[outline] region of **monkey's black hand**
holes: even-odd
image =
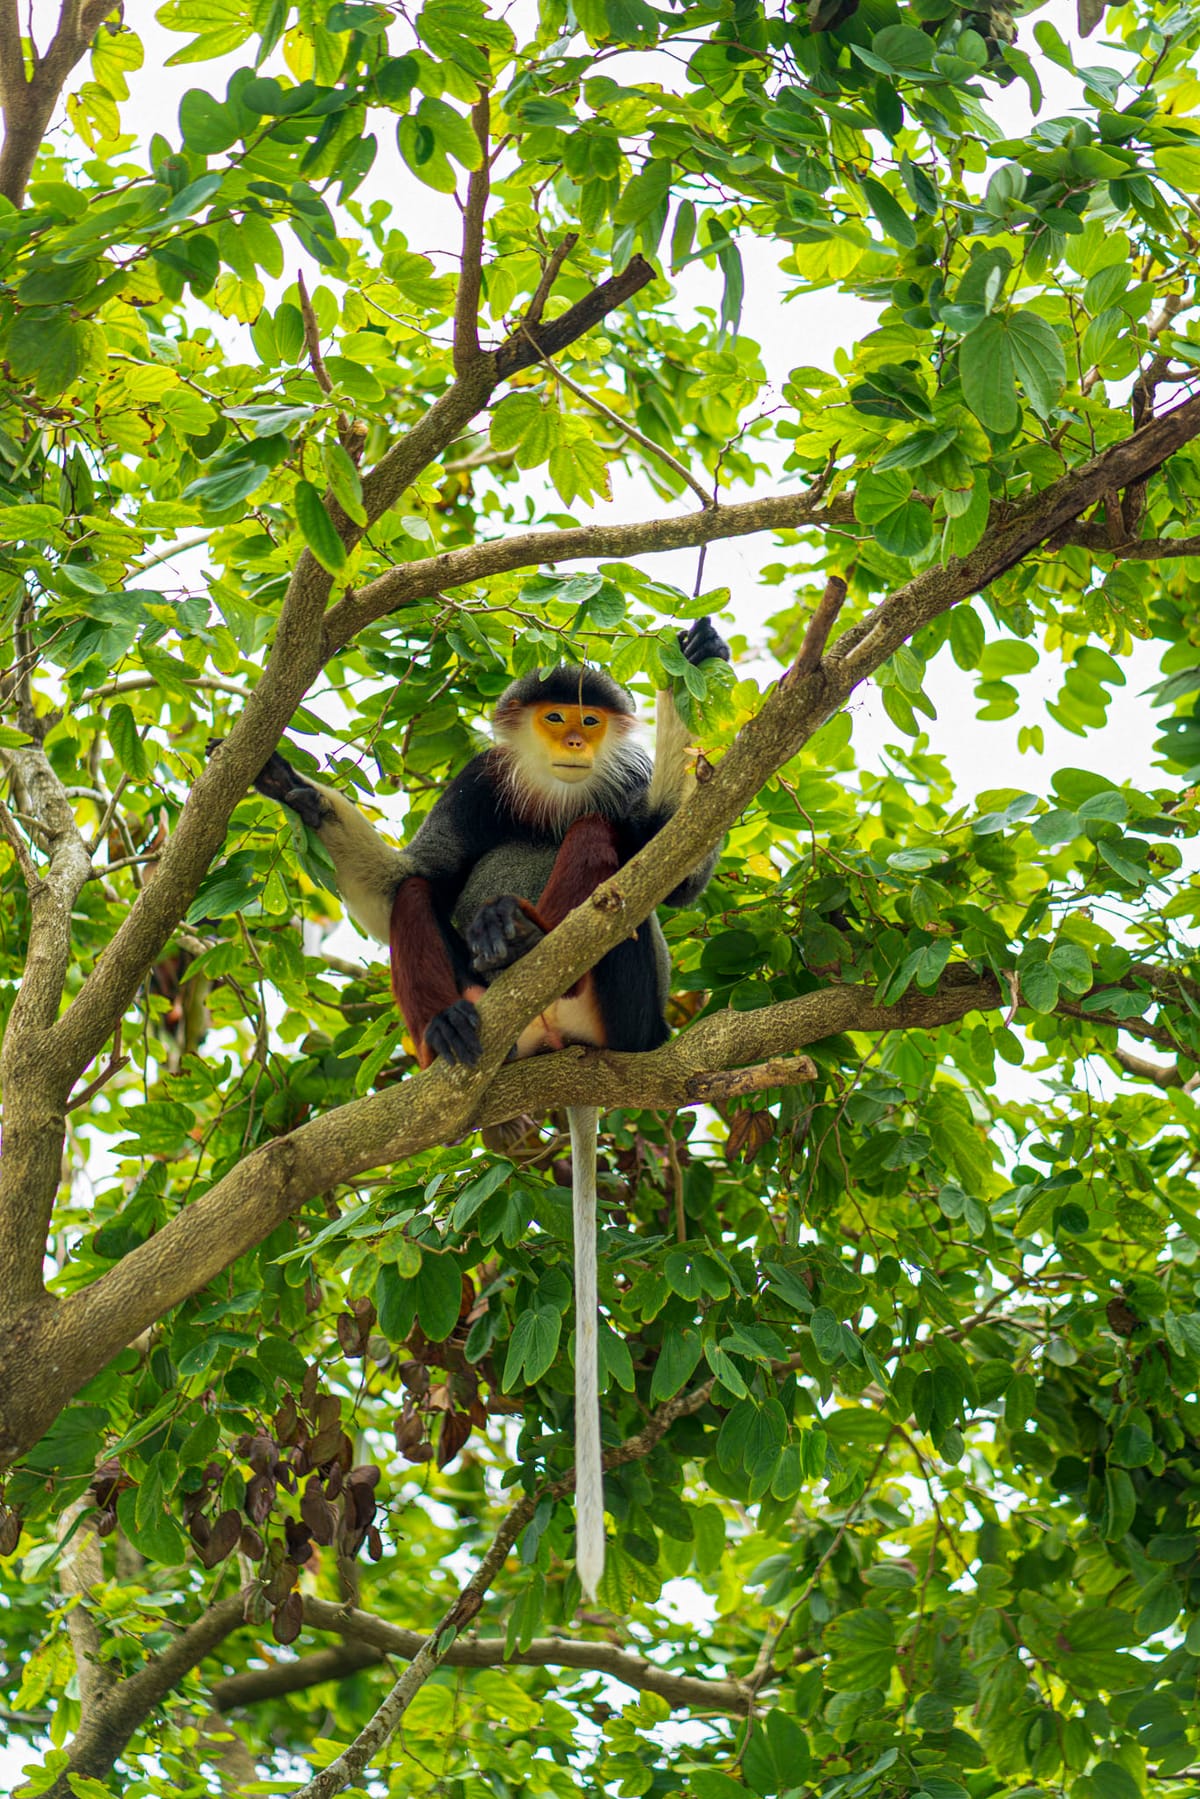
[[[275,751],[252,783],[258,792],[297,813],[305,825],[315,832],[319,831],[327,811],[317,790],[295,771],[282,755]]]
[[[730,660],[729,646],[716,630],[710,617],[704,616],[693,622],[689,628],[679,633],[679,645],[687,661],[697,667],[708,659],[716,658],[726,661]]]
[[[480,908],[465,933],[474,971],[481,976],[495,975],[527,953],[546,934],[523,908],[521,901],[512,895],[503,895]]]
[[[461,999],[432,1018],[425,1032],[425,1043],[434,1053],[451,1063],[473,1067],[479,1062],[482,1050],[477,1009],[471,1000]]]

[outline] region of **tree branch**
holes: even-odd
[[[593,290],[558,318],[531,331],[524,320],[495,353],[495,365],[498,379],[506,379],[537,362],[540,358],[556,355],[655,279],[655,269],[637,253],[623,270]]]
[[[1177,1066],[1159,1064],[1138,1056],[1118,1046],[1114,1046],[1101,1052],[1111,1058],[1131,1078],[1146,1080],[1165,1090],[1183,1088],[1186,1079]]]
[[[490,187],[490,173],[488,156],[490,103],[487,91],[481,91],[471,114],[471,121],[481,154],[480,166],[469,175],[467,199],[463,217],[461,268],[455,303],[453,341],[453,365],[457,376],[463,375],[481,356],[478,329],[481,290],[485,216]]]
[[[120,0],[63,0],[55,33],[44,57],[34,56],[31,75],[25,75],[17,0],[4,0],[0,13],[0,109],[4,117],[4,136],[0,151],[0,193],[18,207],[23,204],[27,183],[51,116],[69,75],[90,44],[104,19],[120,9]]]
[[[359,1777],[393,1733],[416,1693],[447,1656],[453,1644],[480,1611],[484,1597],[501,1570],[516,1539],[533,1516],[545,1492],[558,1499],[574,1490],[574,1470],[570,1474],[521,1499],[504,1519],[478,1569],[436,1627],[422,1642],[409,1666],[348,1749],[292,1795],[292,1799],[329,1799]],[[714,1376],[695,1389],[675,1396],[651,1415],[642,1429],[603,1457],[605,1469],[644,1459],[678,1419],[703,1409],[716,1383]]]
[[[458,1639],[444,1655],[441,1665],[468,1668],[515,1666],[556,1667],[609,1675],[637,1691],[654,1692],[675,1708],[745,1716],[749,1697],[738,1682],[678,1674],[640,1656],[607,1643],[556,1636],[534,1639],[525,1650],[508,1655],[504,1637]],[[339,1679],[395,1656],[411,1662],[427,1639],[419,1632],[400,1628],[368,1613],[306,1596],[303,1619],[309,1627],[335,1632],[349,1639],[339,1648],[321,1650],[293,1661],[247,1671],[216,1684],[211,1697],[222,1713],[295,1692],[331,1679]]]
[[[829,576],[822,596],[810,618],[799,653],[782,678],[783,682],[804,678],[816,671],[820,664],[830,632],[844,603],[848,584],[839,576]]]
[[[401,1083],[341,1107],[263,1146],[95,1282],[56,1304],[53,1319],[21,1314],[0,1346],[0,1455],[11,1457],[42,1434],[66,1398],[150,1323],[203,1286],[316,1194],[362,1173],[487,1124],[572,1104],[670,1109],[729,1092],[719,1064],[737,1067],[736,1091],[754,1091],[814,1077],[809,1059],[792,1054],[799,1046],[847,1029],[929,1028],[1001,1003],[997,982],[964,969],[948,972],[938,994],[909,993],[892,1009],[875,1005],[871,988],[832,987],[756,1012],[720,1012],[701,1020],[659,1050],[641,1056],[571,1050],[478,1073],[452,1069],[440,1062]]]
[[[539,352],[539,357],[553,376],[594,411],[603,417],[625,436],[637,443],[656,459],[671,469],[682,482],[696,494],[705,510],[716,505],[715,497],[696,479],[682,462],[570,377],[548,356]],[[528,324],[522,326],[536,347],[536,341],[528,331]]]
[[[716,505],[670,518],[656,518],[630,524],[596,525],[533,532],[474,545],[394,568],[346,596],[331,609],[327,621],[327,647],[332,654],[369,623],[415,601],[516,569],[583,559],[628,559],[771,530],[800,529],[853,522],[853,499],[842,495],[827,504],[808,490],[730,505]]]
[[[0,1313],[14,1311],[41,1296],[45,1234],[59,1186],[67,1097],[72,1082],[63,1060],[50,1050],[69,965],[72,910],[92,868],[69,798],[39,743],[7,752],[5,758],[19,809],[33,818],[48,860],[44,875],[29,884],[30,928],[24,973],[0,1047],[0,1080],[4,1090],[5,1131],[0,1173]],[[26,857],[27,882],[34,872],[31,858]]]
[[[68,1751],[68,1765],[49,1791],[48,1799],[74,1799],[68,1777],[72,1772],[101,1782],[112,1769],[128,1742],[152,1711],[223,1639],[244,1622],[244,1600],[240,1593],[216,1603],[140,1669],[108,1690],[95,1706],[90,1717],[85,1714]]]
[[[1112,543],[1103,525],[1084,522],[1074,527],[1071,532],[1060,539],[1063,543],[1114,557],[1118,560],[1158,560],[1200,556],[1200,536],[1177,538],[1152,538]]]
[[[578,233],[567,233],[547,259],[538,284],[522,322],[526,328],[537,325],[543,316],[545,305],[552,291],[561,267],[578,243]]]
[[[85,1729],[114,1683],[115,1665],[101,1662],[102,1637],[95,1618],[84,1602],[103,1579],[102,1555],[93,1520],[83,1521],[82,1514],[91,1507],[87,1499],[69,1505],[58,1519],[57,1534],[61,1546],[60,1567],[63,1594],[77,1602],[66,1611],[66,1622],[74,1658],[80,1699],[81,1727]]]

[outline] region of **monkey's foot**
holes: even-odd
[[[482,976],[493,976],[526,954],[545,934],[539,925],[525,912],[522,901],[511,895],[504,895],[481,907],[467,929],[465,936],[475,972]]]
[[[715,658],[730,661],[730,649],[707,615],[693,622],[691,626],[679,634],[680,647],[687,661],[697,667],[706,660]]]
[[[426,1029],[425,1042],[432,1052],[450,1062],[473,1067],[479,1062],[482,1052],[478,1014],[475,1006],[469,999],[461,999],[433,1017]]]

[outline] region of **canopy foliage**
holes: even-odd
[[[22,1793],[573,1794],[945,1799],[1191,1795],[1200,1765],[1200,1276],[1196,788],[1200,773],[1200,407],[1193,265],[1200,176],[1200,13],[1159,0],[1113,7],[1084,65],[1051,21],[964,0],[542,0],[541,6],[170,0],[156,14],[194,78],[171,131],[142,132],[139,108],[161,78],[108,0],[66,0],[53,42],[23,48],[15,3],[0,7],[0,764],[0,977],[6,1141],[0,1181],[0,1688]],[[479,743],[489,705],[516,671],[584,656],[649,697],[675,682],[712,776],[623,879],[622,919],[581,911],[488,996],[482,1069],[417,1075],[375,950],[344,932],[320,846],[248,788],[277,741],[404,837]],[[728,831],[721,873],[693,911],[668,916],[680,1035],[655,1056],[500,1066],[516,1032]],[[601,1099],[609,1562],[598,1610],[581,1612],[572,1556],[570,1214],[556,1108]],[[797,307],[865,300],[875,322],[772,394],[741,312],[765,252]],[[1018,715],[1028,790],[960,783],[923,729],[966,674],[977,684],[972,769]],[[1156,676],[1157,762],[1118,783],[1089,767],[1115,693]],[[668,584],[654,554],[759,533],[761,600]],[[701,612],[724,613],[734,673],[685,665],[675,632]],[[871,677],[895,732],[883,759],[863,752],[846,702]],[[471,1132],[524,1110],[547,1122],[500,1154]],[[427,242],[418,193],[438,195],[462,242]],[[1042,695],[1076,765],[1045,759]],[[1022,89],[1036,122],[1006,137]]]

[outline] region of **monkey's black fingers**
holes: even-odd
[[[696,667],[708,659],[730,660],[730,651],[728,645],[713,625],[710,617],[704,616],[693,622],[691,626],[679,634],[680,647],[686,659]]]
[[[493,975],[519,959],[540,940],[544,933],[515,896],[504,895],[480,908],[465,932],[474,971],[481,975]]]
[[[460,999],[432,1019],[425,1031],[425,1043],[434,1053],[451,1063],[473,1067],[480,1061],[482,1049],[477,1008],[470,1000]]]
[[[327,808],[316,788],[297,773],[281,754],[275,751],[253,782],[254,788],[265,797],[273,800],[297,814],[306,825],[315,832],[319,830],[326,816]]]
[[[271,756],[255,778],[252,784],[258,792],[283,804],[287,803],[287,794],[302,784],[302,779],[277,750]]]
[[[319,831],[326,815],[326,808],[318,792],[310,786],[302,784],[291,788],[282,798],[282,803],[298,814],[304,824],[314,832]]]

